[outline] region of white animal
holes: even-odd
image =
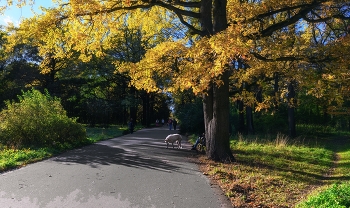
[[[167,149],[170,142],[171,143],[174,149],[174,142],[177,142],[178,148],[178,149],[182,148],[181,144],[182,136],[179,134],[171,134],[167,136],[165,140],[166,145],[167,143]]]

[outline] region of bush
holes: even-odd
[[[307,207],[324,207],[331,208],[329,207],[336,208],[345,208],[350,207],[350,183],[345,183],[343,184],[334,184],[328,189],[322,192],[315,196],[312,196],[307,199],[307,201],[300,203],[300,204],[296,206],[300,208]]]
[[[68,118],[58,98],[51,98],[47,91],[44,95],[37,90],[32,89],[31,91],[23,92],[22,96],[18,96],[20,102],[6,101],[6,108],[0,112],[0,141],[4,144],[18,147],[21,146],[28,146],[32,145],[39,146],[50,146],[58,144],[77,144],[86,140],[86,129],[74,119]]]

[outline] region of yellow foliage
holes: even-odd
[[[263,86],[265,90],[271,90],[272,80],[275,73],[280,74],[282,80],[279,98],[285,100],[287,81],[296,80],[300,89],[306,87],[307,93],[318,98],[326,97],[341,103],[343,97],[349,88],[347,73],[349,69],[350,53],[350,35],[336,35],[329,31],[334,37],[321,44],[316,43],[319,39],[328,37],[325,33],[344,23],[341,19],[333,18],[338,16],[337,6],[348,2],[343,0],[337,1],[294,0],[283,1],[279,0],[246,1],[238,0],[227,0],[227,15],[229,26],[224,30],[211,36],[204,37],[194,36],[195,43],[189,44],[187,39],[183,40],[176,39],[176,34],[171,34],[168,39],[158,36],[165,29],[180,25],[175,10],[182,10],[198,12],[198,8],[186,8],[171,1],[155,1],[167,6],[153,6],[141,9],[152,1],[126,0],[109,0],[105,1],[93,0],[56,0],[60,7],[45,10],[45,14],[22,21],[19,28],[13,28],[9,41],[9,48],[20,42],[25,43],[30,42],[39,47],[41,55],[53,54],[54,58],[64,59],[76,52],[82,54],[78,57],[83,61],[89,61],[93,55],[100,57],[104,56],[106,50],[115,47],[113,38],[122,36],[124,27],[141,31],[142,41],[147,41],[153,48],[148,50],[142,60],[137,63],[122,63],[116,62],[117,71],[128,72],[132,79],[132,84],[138,88],[150,91],[163,91],[174,92],[191,88],[196,93],[205,92],[209,84],[214,83],[218,85],[222,84],[220,78],[226,70],[231,70],[231,86],[240,89],[243,83]],[[254,93],[247,90],[240,93],[235,99],[242,99],[249,106],[255,105],[257,110],[267,109],[276,98],[267,96],[262,103],[257,103]],[[327,18],[327,24],[307,21],[308,15],[303,15],[296,21],[289,24],[285,24],[305,8],[317,4],[317,19]],[[229,64],[238,60],[242,61],[248,67],[233,71]],[[183,21],[199,26],[199,22],[195,23],[197,18],[184,17]],[[29,2],[24,0],[16,0],[20,4]],[[179,30],[184,30],[185,26],[178,26]],[[341,87],[335,83],[342,82]],[[171,6],[177,9],[168,10]],[[338,90],[339,94],[331,95]]]

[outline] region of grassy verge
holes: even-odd
[[[87,140],[82,144],[71,145],[65,144],[61,145],[57,145],[53,147],[35,148],[28,148],[16,149],[0,145],[0,172],[6,171],[12,169],[20,167],[30,163],[36,162],[53,156],[63,152],[83,145],[90,144],[94,143],[98,141],[116,137],[121,136],[126,129],[126,127],[112,126],[108,128],[92,128],[88,127],[86,128],[87,132]]]
[[[339,160],[337,163],[337,168],[334,170],[333,175],[335,177],[339,177],[339,179],[350,179],[350,174],[349,169],[350,171],[350,150],[342,152],[341,152],[337,154],[339,158]]]
[[[331,185],[326,186],[322,187],[314,192],[308,196],[306,200],[302,202],[297,205],[298,208],[317,207],[324,207],[343,208],[350,207],[350,183],[348,182],[350,179],[350,152],[349,145],[337,145],[336,148],[334,164],[332,168],[331,167],[331,172],[328,178],[330,181]],[[349,142],[343,138],[342,144],[346,144]]]
[[[308,197],[308,199],[302,202],[295,207],[299,208],[320,207],[344,208],[350,207],[350,182],[345,182],[347,183],[337,183],[333,184],[322,191],[321,192],[317,192],[314,194]]]
[[[0,172],[15,168],[23,166],[29,163],[35,162],[50,157],[55,153],[55,149],[46,148],[32,149],[28,148],[22,149],[16,150],[18,149],[9,149],[3,146],[0,150]]]
[[[122,136],[127,129],[127,127],[125,126],[111,126],[108,128],[99,128],[93,127],[95,128],[90,127],[86,127],[87,133],[87,139],[93,143],[99,141],[117,137]]]
[[[310,145],[313,142],[299,141],[290,141],[287,137],[280,135],[273,139],[245,138],[239,135],[231,141],[231,148],[237,161],[232,164],[226,164],[209,161],[204,156],[200,156],[201,170],[219,184],[225,193],[230,199],[234,207],[293,207],[300,202],[304,200],[311,193],[318,195],[320,187],[324,187],[337,181],[349,180],[349,165],[350,153],[345,149],[349,149],[349,145],[340,145],[344,151],[339,153],[335,165],[334,158],[335,160],[334,144],[338,141],[328,142],[322,143],[320,139],[316,144]]]

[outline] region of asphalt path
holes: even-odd
[[[0,207],[23,208],[49,207],[66,208],[159,208],[209,208],[232,207],[228,199],[223,194],[221,190],[199,171],[198,167],[193,161],[193,156],[195,152],[190,150],[191,146],[187,141],[183,141],[183,149],[167,149],[164,140],[167,135],[176,132],[163,127],[158,128],[145,129],[120,137],[104,141],[78,149],[72,150],[55,157],[39,162],[28,165],[22,168],[0,174]]]

